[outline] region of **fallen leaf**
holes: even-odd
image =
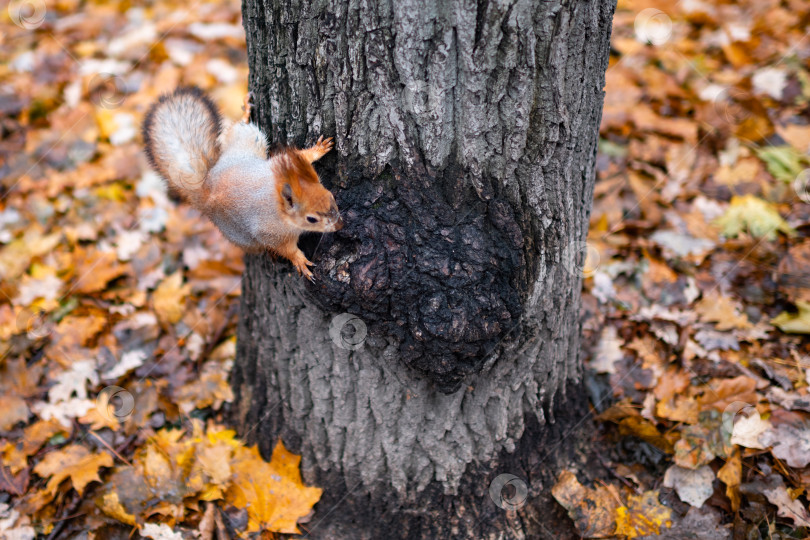
[[[643,536],[660,534],[662,530],[670,527],[672,523],[672,511],[658,501],[658,490],[644,492],[639,495],[628,495],[626,506],[619,507],[616,511],[616,528],[615,535],[623,535],[629,538],[635,538]]]
[[[106,312],[94,311],[92,314],[84,316],[68,316],[62,319],[58,325],[55,332],[58,339],[58,345],[63,348],[69,349],[80,346],[87,346],[103,329],[107,324],[108,321]]]
[[[792,145],[799,153],[810,154],[810,125],[791,124],[784,126],[777,126],[777,131],[780,137]]]
[[[688,396],[678,395],[666,401],[660,401],[656,406],[656,416],[677,422],[682,422],[695,425],[698,421],[699,408],[697,403],[693,398]]]
[[[732,455],[721,468],[717,471],[717,478],[726,484],[726,494],[731,502],[732,510],[736,512],[739,508],[741,500],[739,488],[742,480],[742,464],[739,450],[735,450]]]
[[[703,425],[690,425],[684,427],[680,432],[681,437],[674,445],[674,453],[673,460],[675,464],[681,467],[693,470],[708,464],[718,456],[716,452],[721,451],[716,444],[719,439],[720,431]]]
[[[756,404],[758,400],[755,390],[756,388],[756,380],[742,375],[731,379],[714,379],[711,383],[707,385],[704,395],[699,398],[698,402],[702,410],[714,409],[722,412],[730,405],[736,402],[740,402],[748,404]]]
[[[767,497],[768,501],[777,506],[777,511],[778,515],[792,520],[796,526],[803,527],[810,527],[810,514],[800,501],[791,497],[786,488],[782,477],[776,474],[772,474],[763,480],[756,480],[753,482],[741,485],[741,490],[747,494],[755,494],[762,493]]]
[[[589,488],[580,484],[573,472],[565,470],[561,473],[556,484],[552,487],[552,494],[556,501],[566,509],[578,532],[584,538],[605,538],[614,536],[616,527],[616,511],[621,505],[621,500],[615,488],[611,486],[599,486],[595,488]]]
[[[114,252],[91,249],[84,251],[80,247],[75,256],[76,273],[78,277],[73,286],[73,292],[87,294],[103,291],[107,286],[107,284],[125,274],[128,270],[128,266],[119,262]]]
[[[591,368],[600,373],[608,373],[612,374],[616,373],[616,369],[615,364],[624,357],[621,347],[623,340],[618,337],[616,328],[608,325],[604,329],[601,334],[595,355],[590,364]]]
[[[685,516],[679,519],[675,516],[671,528],[650,539],[661,540],[732,540],[732,531],[723,524],[723,513],[707,504],[700,508],[690,507]]]
[[[623,419],[619,422],[620,433],[624,435],[631,434],[649,443],[667,453],[673,453],[673,446],[671,441],[659,431],[654,423],[640,417],[630,416]]]
[[[102,494],[97,504],[104,514],[123,523],[133,526],[137,524],[135,516],[127,512],[120,502],[117,491],[108,491]]]
[[[43,444],[55,435],[59,433],[65,433],[68,437],[72,431],[72,426],[67,428],[54,419],[49,420],[40,420],[26,427],[23,432],[23,451],[29,456],[38,451]]]
[[[116,239],[116,252],[117,256],[120,261],[129,261],[138,252],[147,236],[143,232],[136,230],[132,231],[126,230],[118,232]]]
[[[208,501],[203,517],[200,521],[197,532],[197,534],[200,540],[214,540],[215,536],[216,519],[217,507],[212,503]]]
[[[32,407],[32,411],[44,420],[56,419],[65,429],[72,427],[71,419],[83,417],[88,411],[96,406],[95,402],[87,399],[77,398],[72,398],[68,400],[56,403],[37,402]]]
[[[810,412],[810,395],[804,395],[796,393],[790,393],[785,391],[778,387],[774,386],[768,390],[767,399],[772,402],[787,410],[801,410],[806,412]]]
[[[21,470],[18,474],[14,475],[8,466],[0,466],[0,490],[15,496],[21,496],[25,494],[28,486],[30,476],[29,473],[30,469],[26,468]]]
[[[694,337],[701,347],[707,351],[713,351],[718,350],[727,351],[732,350],[736,351],[740,350],[739,341],[736,336],[730,333],[713,331],[714,330],[704,329],[697,332]]]
[[[148,357],[148,355],[144,350],[136,350],[128,351],[122,354],[120,360],[109,370],[102,374],[102,378],[106,380],[114,380],[125,375],[131,371],[141,366]]]
[[[810,241],[806,240],[799,244],[791,247],[779,262],[775,277],[780,288],[787,296],[791,302],[810,302]]]
[[[11,474],[15,474],[28,466],[28,457],[23,450],[21,443],[14,444],[9,441],[5,440],[0,443],[0,464],[8,469]]]
[[[718,294],[710,294],[703,297],[695,306],[695,310],[699,315],[701,321],[716,323],[716,329],[722,331],[734,329],[744,329],[751,328],[752,325],[745,314],[741,312],[741,306],[730,297]]]
[[[8,504],[4,503],[0,503],[0,536],[5,540],[34,540],[37,536],[35,531],[30,525],[30,521],[28,516],[21,516],[18,511],[10,508]]]
[[[88,396],[86,384],[94,385],[98,384],[99,380],[96,370],[96,365],[94,360],[82,360],[72,364],[69,369],[63,372],[57,376],[55,385],[49,389],[48,393],[49,401],[53,404],[60,402],[68,401],[75,392],[77,398],[86,399]]]
[[[105,452],[91,454],[89,450],[83,446],[74,444],[62,449],[49,452],[34,468],[34,472],[44,478],[51,477],[46,487],[47,491],[54,495],[63,480],[70,478],[74,488],[81,496],[87,484],[94,481],[101,481],[98,472],[101,467],[110,467],[114,464],[112,457]]]
[[[664,486],[674,488],[681,500],[694,507],[701,507],[705,501],[709,499],[713,492],[712,483],[715,477],[715,475],[709,466],[704,466],[695,470],[683,468],[673,464],[666,472],[663,481]]]
[[[221,367],[219,363],[214,361],[206,363],[198,380],[193,381],[174,392],[173,396],[183,414],[188,414],[195,409],[203,409],[212,405],[215,410],[220,408],[223,403],[232,401],[234,396],[228,380],[228,375]]]
[[[771,324],[777,327],[785,333],[797,333],[810,334],[810,302],[796,301],[796,306],[798,310],[796,313],[784,312],[780,314],[771,320]]]
[[[790,146],[767,146],[757,150],[757,155],[765,164],[770,174],[775,178],[788,184],[794,181],[800,174],[807,164],[807,159]]]
[[[731,434],[730,443],[742,446],[747,448],[762,449],[766,448],[767,444],[763,443],[763,434],[771,429],[771,424],[767,421],[762,419],[758,413],[753,412],[747,416],[735,415],[733,426]]]
[[[256,447],[237,449],[234,458],[232,483],[226,494],[226,500],[235,507],[247,509],[249,520],[247,532],[256,532],[262,530],[291,534],[300,534],[296,524],[299,519],[309,514],[321,496],[322,490],[314,487],[307,487],[302,484],[299,469],[300,457],[288,452],[280,440],[274,449],[270,463],[265,462],[261,457]]]
[[[810,422],[800,418],[796,418],[791,421],[780,423],[774,423],[773,428],[760,436],[760,441],[767,446],[772,446],[771,452],[774,456],[787,462],[790,467],[802,468],[810,464]]]
[[[734,196],[726,213],[715,221],[720,228],[723,235],[731,238],[735,237],[746,231],[756,238],[775,239],[777,230],[791,237],[795,232],[780,215],[773,205],[752,195]]]
[[[716,247],[715,242],[702,238],[697,238],[691,235],[674,231],[662,230],[657,230],[649,239],[663,247],[667,256],[685,257],[691,255],[697,256],[704,255]]]
[[[54,275],[47,275],[35,280],[25,275],[19,287],[19,295],[15,300],[16,305],[30,306],[36,299],[40,298],[46,301],[53,301],[59,298],[64,284],[61,279]]]
[[[664,375],[660,377],[657,385],[654,390],[655,397],[659,400],[668,400],[677,394],[685,391],[690,386],[691,375],[686,371],[673,367],[668,369]]]
[[[20,397],[12,395],[4,395],[0,397],[0,432],[9,431],[19,422],[26,422],[30,414],[30,411],[25,401]]]
[[[139,532],[141,536],[151,538],[154,540],[184,540],[183,534],[173,531],[167,524],[160,524],[146,523]]]
[[[152,299],[155,311],[160,321],[165,324],[175,324],[182,318],[185,308],[185,299],[188,295],[190,291],[190,284],[182,285],[183,280],[181,272],[178,271],[163,280],[153,294]]]
[[[43,373],[43,364],[35,364],[28,366],[24,358],[17,358],[15,359],[7,359],[2,367],[0,367],[0,390],[6,394],[13,394],[23,397],[32,397],[40,394],[39,382]]]
[[[24,236],[8,244],[0,252],[0,275],[6,281],[19,279],[20,274],[26,270],[30,264],[32,258],[40,256],[51,251],[60,243],[62,236],[60,231],[43,237],[41,230],[33,228],[25,232]]]
[[[757,70],[752,76],[751,80],[755,93],[762,94],[766,94],[776,100],[781,100],[783,93],[788,81],[788,71],[786,68],[766,67]]]

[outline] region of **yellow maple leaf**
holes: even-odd
[[[165,324],[175,324],[180,320],[184,312],[185,304],[185,297],[189,294],[190,288],[190,284],[182,285],[182,273],[178,271],[163,280],[154,292],[152,298],[155,311],[161,322]]]
[[[651,535],[659,535],[662,527],[668,528],[672,525],[671,516],[671,510],[659,502],[657,490],[645,492],[639,495],[629,495],[626,506],[619,507],[616,511],[616,528],[615,535],[623,535],[629,538]]]
[[[121,503],[117,492],[113,491],[109,491],[104,493],[99,500],[98,505],[103,513],[121,522],[132,526],[136,526],[136,517],[128,512]]]
[[[267,531],[291,534],[300,534],[296,524],[298,520],[311,512],[312,508],[320,498],[323,491],[319,488],[303,486],[299,470],[300,457],[287,451],[280,440],[274,448],[270,463],[265,462],[261,457],[256,447],[238,449],[235,453],[235,459],[231,466],[233,471],[232,483],[226,495],[226,500],[235,507],[247,509],[249,522],[247,532]]]
[[[101,481],[98,472],[100,467],[110,467],[114,464],[112,457],[105,452],[93,454],[85,447],[73,444],[60,450],[49,452],[43,460],[34,467],[34,472],[44,478],[51,477],[46,487],[47,491],[54,495],[62,481],[70,477],[74,488],[81,496],[86,485],[93,481]]]

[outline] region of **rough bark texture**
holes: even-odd
[[[507,513],[495,506],[486,494],[494,472],[523,473],[531,498],[543,490],[541,468],[554,469],[556,456],[542,466],[532,455],[542,441],[572,450],[564,428],[578,418],[571,407],[553,430],[547,425],[579,379],[579,290],[594,177],[594,164],[614,0],[343,1],[315,2],[247,0],[243,7],[257,120],[273,143],[305,145],[322,134],[335,137],[336,149],[317,166],[324,184],[334,192],[347,226],[336,234],[301,239],[301,244],[315,264],[316,284],[305,283],[284,263],[257,256],[248,256],[233,384],[238,397],[237,421],[244,436],[259,442],[267,456],[278,437],[302,456],[304,479],[327,488],[311,535],[327,538],[353,537],[442,535],[461,538],[503,530]],[[373,524],[351,524],[363,512],[376,518]],[[509,525],[513,538],[532,528]],[[341,518],[324,516],[339,501]]]

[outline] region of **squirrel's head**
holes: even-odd
[[[273,158],[278,180],[277,186],[281,217],[288,225],[302,230],[318,232],[331,232],[341,229],[343,225],[334,197],[327,189],[323,187],[313,166],[298,149],[290,148]]]

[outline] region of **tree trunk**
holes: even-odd
[[[301,238],[302,248],[316,264],[314,285],[298,277],[287,263],[262,256],[247,256],[233,385],[237,396],[236,421],[243,436],[258,443],[266,457],[279,437],[290,450],[301,454],[304,481],[326,489],[312,521],[304,526],[313,538],[533,538],[566,536],[564,513],[550,505],[558,522],[537,515],[560,467],[572,460],[586,403],[580,388],[579,329],[580,289],[614,0],[347,1],[245,0],[243,7],[256,120],[273,143],[306,145],[322,134],[335,137],[335,149],[317,164],[322,181],[335,195],[347,226],[338,233]]]

